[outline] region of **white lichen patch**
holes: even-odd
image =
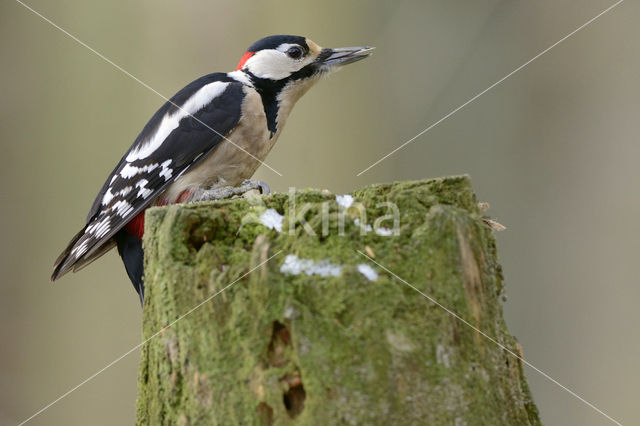
[[[352,196],[347,194],[345,195],[337,195],[336,198],[336,202],[341,206],[346,209],[347,209],[353,204],[354,200]]]
[[[285,257],[285,261],[280,268],[280,272],[287,275],[299,275],[303,273],[310,276],[313,275],[318,275],[326,277],[329,276],[339,276],[342,270],[342,266],[332,264],[328,259],[317,261],[309,259],[302,259],[292,254],[290,254]]]
[[[370,265],[366,264],[359,264],[357,267],[358,271],[363,275],[370,281],[374,281],[378,279],[378,274]]]
[[[296,319],[299,315],[299,311],[298,313],[297,309],[290,305],[285,308],[283,314],[286,319]]]
[[[450,355],[448,351],[442,344],[438,344],[436,348],[436,358],[437,362],[443,365],[447,368],[450,368],[451,364],[450,359]]]
[[[259,218],[261,223],[265,226],[270,229],[274,229],[278,232],[282,232],[282,227],[284,216],[280,215],[275,209],[268,209],[262,213]]]
[[[387,330],[386,333],[386,340],[392,347],[398,351],[403,352],[410,352],[414,350],[414,346],[410,339],[405,336],[401,331],[394,332]]]
[[[390,236],[393,234],[393,230],[390,229],[385,227],[379,227],[375,229],[375,233],[378,235],[383,236]]]
[[[354,224],[364,229],[365,232],[370,232],[374,229],[368,224],[361,224],[359,218],[354,218]]]

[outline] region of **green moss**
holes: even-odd
[[[503,288],[493,235],[483,224],[468,176],[368,186],[353,193],[356,203],[344,213],[329,193],[309,190],[297,192],[294,204],[288,194],[274,194],[263,199],[245,199],[155,208],[147,212],[145,242],[147,296],[144,309],[144,337],[149,337],[187,312],[191,312],[143,347],[139,381],[138,424],[540,424],[535,406],[532,401],[519,361],[362,256],[356,250],[375,253],[376,260],[425,294],[455,312],[517,354],[516,340],[508,334],[499,301]],[[314,260],[328,260],[343,267],[340,276],[285,275],[279,271],[287,253]],[[366,233],[353,221],[365,212],[368,224],[391,211],[383,203],[396,203],[400,213],[399,235],[388,236]],[[285,215],[281,233],[265,228],[257,218],[269,207]],[[289,219],[304,211],[304,219],[315,235],[308,235],[298,222],[290,234]],[[361,263],[370,264],[380,276],[371,282],[356,269]],[[382,225],[392,228],[392,219]]]

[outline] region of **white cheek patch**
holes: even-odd
[[[177,110],[171,114],[166,114],[163,118],[155,133],[146,141],[144,141],[127,155],[126,160],[129,163],[149,156],[159,148],[172,131],[176,129],[182,119],[197,112],[223,93],[229,84],[226,82],[214,82],[204,86],[194,94]]]
[[[283,79],[289,76],[294,70],[291,61],[284,53],[274,50],[269,49],[260,51],[255,54],[246,62],[245,67],[253,74],[259,78],[263,78],[275,80]]]
[[[259,51],[255,54],[246,62],[245,66],[251,73],[260,78],[275,80],[280,80],[285,78],[312,62],[313,58],[305,58],[301,60],[295,60],[291,58],[285,53],[279,50],[284,45],[280,45],[278,49],[269,49]],[[287,49],[292,45],[286,44]]]

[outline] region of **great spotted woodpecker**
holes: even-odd
[[[142,302],[144,297],[142,240],[145,210],[150,206],[178,203],[213,198],[209,193],[223,187],[235,187],[251,177],[276,142],[295,103],[322,76],[339,67],[369,57],[372,47],[322,48],[308,38],[288,35],[277,35],[264,38],[252,44],[244,54],[234,72],[208,74],[194,81],[179,91],[154,114],[109,176],[91,206],[85,225],[72,239],[56,261],[52,277],[54,281],[71,270],[78,271],[116,246],[123,260],[127,273]]]

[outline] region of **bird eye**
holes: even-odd
[[[302,56],[303,52],[301,48],[298,46],[294,46],[290,48],[286,52],[288,56],[293,59],[298,59]]]

